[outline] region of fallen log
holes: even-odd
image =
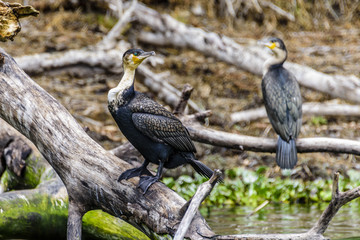
[[[89,137],[64,107],[27,76],[19,67],[13,59],[1,49],[0,53],[4,58],[4,62],[0,66],[0,116],[21,133],[31,140],[54,169],[65,185],[69,195],[68,239],[81,239],[81,218],[88,211],[94,209],[101,209],[115,216],[121,217],[129,222],[146,225],[155,232],[161,234],[172,234],[176,231],[179,221],[179,211],[186,201],[161,183],[155,183],[144,196],[137,188],[138,178],[133,179],[119,183],[116,180],[120,173],[131,166],[105,150]],[[198,212],[187,234],[189,239],[208,238],[215,236]]]

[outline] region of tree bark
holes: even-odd
[[[168,233],[172,234],[176,231],[179,220],[178,212],[186,201],[161,183],[155,183],[144,196],[137,188],[138,177],[121,183],[116,181],[120,173],[131,166],[105,150],[88,136],[65,108],[26,75],[18,66],[13,59],[1,49],[0,53],[6,61],[0,67],[0,117],[2,118],[32,141],[57,173],[64,183],[68,191],[69,199],[77,203],[79,208],[84,212],[94,209],[101,209],[115,216],[122,217],[133,223],[143,223],[159,234]],[[190,239],[208,238],[214,235],[198,212],[187,234]]]

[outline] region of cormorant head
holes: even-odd
[[[261,43],[270,49],[277,57],[280,56],[287,56],[287,50],[284,43],[280,38],[272,37],[265,40],[262,40]]]
[[[284,43],[281,39],[275,37],[271,37],[264,40],[259,41],[260,44],[265,46],[269,48],[273,53],[274,55],[274,57],[270,59],[268,59],[264,67],[266,68],[266,71],[271,67],[281,66],[285,61],[287,58],[287,50]]]
[[[128,49],[123,55],[123,60],[124,68],[127,68],[136,69],[141,63],[143,61],[147,58],[151,56],[155,55],[155,53],[154,51],[148,52],[146,52],[141,49]]]

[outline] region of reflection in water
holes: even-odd
[[[213,209],[200,209],[214,232],[221,235],[228,234],[246,234],[269,233],[300,233],[308,231],[318,219],[323,211],[327,206],[327,204],[309,206],[296,204],[292,205],[284,204],[270,204],[252,216],[247,217],[253,210],[254,208],[242,206],[238,206],[233,208]],[[325,233],[325,236],[334,239],[341,239],[348,238],[360,240],[360,208],[359,203],[355,201],[346,205],[340,209],[336,216],[334,217]]]

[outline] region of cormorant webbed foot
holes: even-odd
[[[142,167],[130,169],[123,172],[119,177],[117,181],[119,182],[124,179],[127,180],[134,177],[139,176],[143,175],[142,174],[146,175],[153,176],[150,171],[145,167],[147,166],[140,166]]]
[[[160,180],[159,179],[157,176],[141,176],[140,179],[139,185],[140,189],[144,192],[142,193],[145,194],[151,185]]]

